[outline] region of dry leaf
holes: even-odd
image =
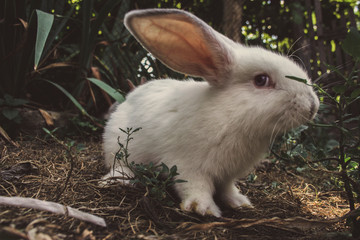
[[[96,79],[101,80],[101,77],[99,69],[96,67],[91,67],[92,74]]]
[[[19,20],[22,24],[24,28],[24,29],[28,29],[28,22],[27,22],[24,20],[20,18],[19,19]]]
[[[52,120],[54,120],[50,114],[46,111],[42,109],[38,109],[40,113],[44,119],[46,123],[48,126],[52,126],[54,125],[54,121]]]
[[[6,235],[16,237],[23,239],[28,239],[27,235],[20,231],[14,228],[10,227],[4,227],[0,229],[0,234],[3,235],[3,234]]]
[[[82,233],[82,235],[78,238],[76,239],[81,240],[96,240],[96,239],[93,235],[93,231],[91,231],[87,229],[85,229]]]
[[[12,181],[20,178],[31,173],[37,169],[35,166],[34,166],[29,162],[24,162],[15,165],[8,169],[0,171],[0,180],[5,181]]]
[[[52,240],[52,239],[49,235],[39,232],[38,234],[38,229],[36,228],[34,228],[30,230],[27,235],[28,235],[28,239],[31,240]]]
[[[0,126],[0,135],[4,137],[5,139],[6,140],[16,147],[20,147],[19,146],[16,142],[12,141],[12,140],[8,135],[4,129]]]
[[[70,67],[75,65],[71,63],[59,62],[57,63],[53,63],[41,68],[35,69],[37,70],[33,72],[39,72],[47,69],[61,67]]]
[[[131,91],[132,91],[136,88],[132,81],[128,79],[127,78],[127,82],[129,86],[130,90]]]

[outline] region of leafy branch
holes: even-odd
[[[119,149],[115,155],[114,163],[113,168],[114,170],[116,165],[124,166],[130,169],[133,174],[133,177],[127,176],[123,176],[128,178],[131,184],[138,184],[146,188],[147,192],[145,194],[169,206],[173,206],[174,202],[170,200],[167,200],[169,196],[167,189],[178,183],[187,182],[184,180],[174,178],[179,175],[176,165],[175,165],[170,168],[164,163],[159,164],[155,164],[151,162],[147,164],[141,163],[129,162],[128,159],[130,155],[128,151],[129,142],[133,139],[132,134],[140,130],[142,128],[127,128],[126,130],[119,128],[126,136],[125,143],[121,143],[119,136],[118,139]]]

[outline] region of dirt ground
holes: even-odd
[[[223,218],[205,217],[183,212],[179,209],[179,200],[175,198],[175,207],[166,207],[147,196],[145,188],[124,186],[117,184],[101,187],[97,184],[105,172],[102,162],[101,141],[97,139],[76,140],[76,144],[82,143],[83,149],[71,159],[62,145],[52,139],[32,138],[22,138],[17,141],[19,148],[0,139],[0,196],[17,196],[52,201],[104,218],[108,227],[102,227],[70,217],[32,209],[0,206],[0,239],[42,239],[46,240],[75,239],[202,239],[348,239],[349,233],[344,221],[339,218],[348,212],[348,206],[343,193],[330,184],[331,177],[325,173],[311,170],[300,173],[295,171],[296,167],[277,161],[272,161],[252,173],[257,179],[239,181],[239,189],[252,200],[255,208],[229,209],[222,206]],[[73,159],[73,170],[66,187],[65,184],[71,165]]]

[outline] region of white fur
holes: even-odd
[[[174,186],[182,201],[181,206],[183,210],[220,217],[222,213],[212,198],[216,192],[225,203],[234,208],[252,204],[233,184],[237,178],[246,176],[264,155],[275,135],[300,125],[313,118],[319,106],[319,101],[311,87],[287,78],[284,76],[295,76],[300,78],[309,79],[306,73],[296,64],[285,57],[257,47],[246,47],[232,41],[214,30],[193,15],[179,10],[143,10],[128,13],[125,19],[127,27],[145,47],[168,66],[178,71],[201,76],[208,82],[197,82],[192,80],[180,81],[169,79],[151,81],[139,87],[128,95],[126,101],[119,105],[108,121],[104,134],[104,144],[105,162],[108,167],[113,167],[114,155],[119,148],[117,141],[119,135],[122,142],[126,138],[119,128],[138,127],[143,129],[134,134],[129,146],[130,161],[146,163],[153,162],[157,164],[162,162],[170,167],[176,165],[180,174],[178,178],[188,181]],[[176,23],[181,39],[177,40],[178,36],[173,36],[165,29],[157,29],[158,19],[162,24],[167,21],[172,24],[173,19],[179,19],[180,23]],[[264,88],[254,86],[254,76],[264,73],[268,74],[274,83],[274,87]],[[199,41],[203,41],[201,47],[209,48],[192,55]],[[192,37],[200,39],[193,42],[182,41]],[[151,33],[149,25],[140,26],[145,21],[151,22]],[[189,43],[192,50],[183,54]],[[200,54],[208,51],[211,59]],[[158,43],[158,36],[168,36]],[[166,48],[167,41],[172,42],[172,46]],[[192,64],[187,64],[190,55]],[[112,170],[106,177],[112,176]]]

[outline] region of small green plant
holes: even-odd
[[[21,118],[20,113],[18,109],[16,109],[16,107],[20,107],[27,103],[28,103],[28,101],[24,99],[14,98],[11,96],[7,94],[5,94],[3,98],[0,98],[0,109],[2,117],[3,117],[10,121],[14,121],[14,122],[19,124],[21,122]]]
[[[0,97],[0,127],[4,129],[5,130],[2,131],[7,132],[11,135],[14,133],[17,125],[21,124],[22,119],[21,117],[19,108],[23,106],[29,102],[25,99],[15,98],[10,95],[6,94],[5,93],[3,98]]]
[[[282,144],[283,148],[277,156],[287,160],[292,159],[299,163],[310,164],[315,168],[321,167],[333,172],[333,181],[338,187],[343,188],[347,196],[350,210],[355,212],[355,204],[360,202],[360,170],[359,166],[360,160],[360,115],[358,109],[360,101],[360,33],[357,29],[351,29],[346,38],[342,43],[343,50],[353,57],[353,68],[349,71],[342,72],[337,68],[328,65],[328,67],[337,77],[336,82],[332,83],[329,87],[312,84],[311,86],[318,90],[321,103],[319,112],[320,118],[308,126],[303,126],[295,130],[284,137]],[[357,215],[347,219],[352,228],[354,237],[358,237],[360,233],[355,231],[360,227],[359,215],[357,211]],[[291,79],[307,84],[305,80],[292,76],[286,76]],[[309,128],[312,131],[305,131]]]
[[[128,146],[129,142],[133,139],[132,134],[140,130],[142,128],[128,128],[125,130],[120,128],[121,131],[126,134],[126,139],[124,144],[120,142],[120,138],[118,138],[119,149],[115,156],[114,163],[114,167],[116,163],[124,165],[130,169],[133,174],[133,177],[125,176],[130,178],[130,184],[138,184],[146,188],[148,195],[154,199],[160,202],[169,206],[171,206],[175,203],[171,200],[169,200],[169,195],[167,190],[175,184],[178,183],[187,182],[184,180],[174,178],[180,173],[177,173],[177,169],[176,164],[170,168],[165,164],[163,163],[157,165],[150,162],[149,164],[130,162],[128,162],[128,157],[131,155],[128,151]]]

